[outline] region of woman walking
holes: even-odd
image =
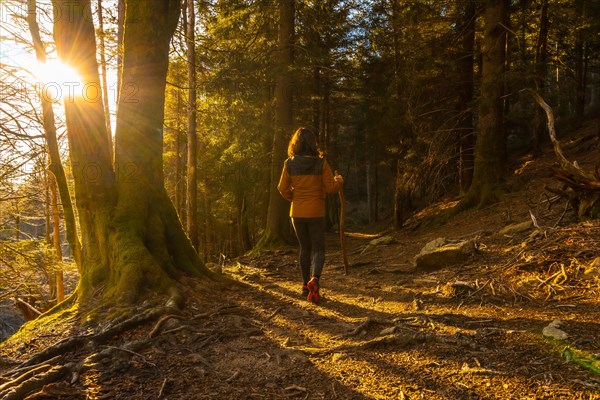
[[[301,127],[293,135],[288,146],[288,158],[284,163],[282,174],[278,186],[278,190],[285,199],[291,202],[290,217],[300,246],[299,259],[303,283],[302,294],[310,301],[315,303],[319,302],[319,279],[323,270],[325,251],[325,205],[326,193],[336,193],[342,188],[343,180],[340,175],[334,175],[329,165],[318,148],[316,135],[309,129]]]

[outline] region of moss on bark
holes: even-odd
[[[123,65],[120,81],[123,89],[127,85],[136,89],[134,97],[121,96],[117,110],[115,165],[111,162],[111,150],[107,134],[102,103],[92,103],[77,98],[66,104],[69,145],[75,181],[75,194],[81,227],[83,256],[80,283],[77,290],[79,302],[88,310],[99,304],[110,306],[135,304],[153,294],[167,295],[182,275],[215,277],[205,266],[194,250],[164,189],[162,150],[165,89],[170,40],[177,25],[181,3],[177,0],[127,0],[126,4]],[[59,56],[80,71],[85,84],[99,84],[93,21],[86,16],[91,15],[90,0],[53,0],[55,12],[55,37]],[[60,14],[68,11],[71,19],[60,18]]]

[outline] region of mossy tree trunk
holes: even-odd
[[[462,206],[478,205],[482,206],[496,201],[501,190],[501,185],[505,177],[507,152],[506,147],[506,136],[503,113],[504,76],[506,57],[506,30],[508,15],[508,0],[485,0],[484,5],[484,33],[482,47],[482,59],[481,94],[479,104],[479,110],[478,133],[475,150],[475,158],[473,182],[463,201]]]
[[[170,40],[177,24],[180,8],[178,0],[125,0],[125,25],[123,43],[123,60],[115,142],[115,165],[113,169],[102,103],[86,101],[85,97],[76,96],[65,101],[68,138],[75,185],[75,196],[80,220],[83,254],[78,298],[84,303],[94,300],[95,295],[101,295],[99,300],[109,302],[131,303],[152,293],[165,293],[182,273],[193,275],[209,274],[191,245],[164,188],[162,149],[165,88]],[[94,29],[91,18],[90,0],[53,0],[55,15],[54,32],[58,53],[62,60],[77,69],[85,85],[100,87]]]

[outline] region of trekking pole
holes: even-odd
[[[345,275],[348,275],[348,263],[346,246],[345,241],[344,227],[345,213],[345,201],[343,191],[343,187],[340,187],[339,193],[340,205],[340,219],[339,226],[341,249],[344,266],[344,271]],[[339,175],[337,171],[335,171],[335,176]]]

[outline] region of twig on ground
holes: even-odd
[[[203,313],[199,314],[193,316],[192,319],[197,320],[195,319],[200,319],[208,317],[212,317],[216,315],[220,315],[234,313],[239,310],[239,306],[235,305],[225,305],[216,309],[216,310]]]
[[[16,298],[15,300],[17,303],[22,305],[37,316],[41,315],[43,313],[42,312],[32,305],[20,298]]]
[[[160,388],[158,395],[158,399],[162,399],[164,394],[164,392],[168,382],[168,378],[165,378]]]
[[[556,228],[561,222],[564,217],[565,216],[570,204],[569,201],[566,201],[565,203],[565,207],[560,217],[553,226],[553,228]]]
[[[240,374],[240,371],[238,370],[236,370],[230,377],[225,380],[225,382],[230,382],[237,378]]]
[[[279,307],[268,316],[267,315],[266,321],[268,321],[274,317],[278,314],[283,310],[283,307]]]

